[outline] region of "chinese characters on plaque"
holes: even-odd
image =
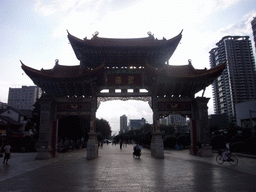
[[[159,102],[158,105],[158,110],[161,111],[191,111],[191,103],[189,102]]]
[[[58,103],[57,108],[57,112],[70,111],[90,111],[91,109],[91,104],[89,102],[85,102],[79,103],[73,102],[75,103]]]
[[[139,74],[108,74],[107,77],[107,85],[110,86],[122,86],[137,85],[141,85],[141,75]]]

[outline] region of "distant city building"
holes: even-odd
[[[214,109],[215,114],[225,114],[228,116],[229,120],[235,122],[236,120],[236,109],[235,104],[247,101],[256,99],[256,75],[255,62],[252,49],[251,42],[248,36],[225,36],[217,43],[217,47],[212,49],[209,53],[210,53],[210,67],[213,68],[225,62],[226,62],[227,66],[222,75],[217,78],[212,85],[213,89],[213,93]]]
[[[130,123],[129,127],[130,125],[130,130],[138,130],[141,126],[145,125],[146,121],[143,117],[142,119],[130,119]]]
[[[256,49],[256,18],[255,16],[251,22],[253,34],[254,39],[255,51]]]
[[[161,118],[163,119],[159,119],[159,123],[163,125],[169,125],[167,123],[167,119],[165,118]]]
[[[170,114],[169,116],[165,118],[166,120],[166,125],[168,125],[177,126],[175,125],[183,126],[187,125],[186,119],[187,118],[179,114]]]
[[[256,126],[256,100],[252,101],[249,101],[241,103],[236,104],[236,109],[237,125],[238,125],[244,128],[251,128]]]
[[[33,106],[37,99],[40,98],[42,93],[41,88],[40,88],[36,86],[22,86],[22,88],[9,88],[8,105],[14,108],[21,110],[32,110],[33,108]]]
[[[120,133],[125,133],[127,130],[128,129],[127,124],[127,116],[126,115],[122,115],[120,118]]]

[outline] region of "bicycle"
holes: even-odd
[[[216,159],[217,163],[221,165],[225,162],[229,162],[232,166],[236,166],[238,164],[238,160],[236,156],[230,153],[227,155],[227,160],[224,160],[222,155],[225,150],[218,150],[218,156],[217,154]]]

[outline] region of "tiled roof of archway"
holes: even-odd
[[[192,65],[190,61],[188,65],[179,66],[169,65],[165,63],[171,56],[175,50],[181,39],[181,33],[172,39],[166,40],[156,40],[152,35],[146,38],[130,39],[114,39],[102,38],[95,36],[90,40],[85,39],[83,40],[76,38],[68,33],[68,37],[75,53],[77,57],[80,61],[80,65],[72,66],[59,65],[57,61],[55,65],[52,69],[46,69],[37,70],[27,66],[22,63],[22,68],[35,84],[43,89],[47,94],[58,96],[72,95],[77,96],[91,96],[101,89],[106,89],[110,85],[105,82],[110,82],[106,75],[113,71],[115,76],[115,69],[130,69],[130,67],[140,70],[139,74],[143,79],[139,85],[141,89],[146,88],[160,96],[167,95],[179,95],[192,98],[194,94],[208,86],[222,73],[227,64],[224,63],[210,70],[204,69],[203,70],[195,69]],[[114,85],[109,89],[116,89]],[[123,89],[129,89],[128,85]]]
[[[173,78],[203,78],[218,77],[226,67],[226,63],[221,64],[214,68],[207,70],[206,68],[204,69],[195,69],[192,65],[190,61],[188,65],[176,66],[178,65],[164,65],[163,67],[159,68],[154,68],[150,66],[147,63],[147,68],[150,73],[155,76],[159,76]]]
[[[180,40],[181,36],[181,33],[174,37],[168,40],[164,38],[160,40],[155,38],[151,35],[147,37],[141,38],[129,38],[131,39],[123,38],[119,38],[121,39],[115,38],[107,38],[95,36],[92,36],[94,37],[90,39],[84,38],[83,40],[76,37],[68,33],[68,37],[70,41],[74,41],[93,46],[104,47],[149,47],[153,47],[160,46],[165,44],[172,43],[176,40]]]
[[[212,76],[216,77],[220,75],[226,66],[226,64],[224,63],[214,68],[209,70],[205,69],[201,70],[197,69],[194,68],[190,62],[188,65],[177,66],[173,65],[165,65],[164,67],[160,68],[156,68],[152,67],[147,64],[146,65],[146,70],[150,72],[153,76],[161,76],[173,78],[199,78]],[[73,66],[67,66],[56,64],[55,65],[52,69],[44,70],[46,69],[37,70],[27,66],[22,63],[22,68],[26,73],[29,77],[37,78],[41,77],[55,79],[66,79],[83,77],[90,76],[96,76],[101,72],[104,70],[104,64],[93,70],[88,70],[90,69],[85,70],[85,68],[81,74],[80,70],[80,66],[79,65]]]
[[[123,39],[104,38],[95,36],[91,39],[87,39],[82,40],[68,33],[68,38],[75,53],[77,59],[81,61],[83,65],[92,68],[99,66],[104,61],[106,61],[106,66],[111,67],[136,66],[143,66],[146,59],[152,67],[158,67],[164,65],[170,58],[176,49],[182,37],[182,32],[174,37],[168,40],[164,39],[160,40],[156,39],[151,35],[145,38]]]
[[[33,78],[37,78],[56,79],[74,79],[86,77],[94,75],[95,77],[99,73],[104,69],[104,63],[100,66],[94,69],[81,69],[81,67],[80,65],[70,66],[60,65],[56,63],[54,67],[51,69],[45,69],[37,70],[27,66],[21,62],[22,64],[22,68],[29,77]]]

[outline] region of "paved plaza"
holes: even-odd
[[[165,150],[165,159],[156,159],[151,156],[150,150],[143,148],[141,159],[135,159],[132,155],[132,144],[120,150],[119,145],[104,144],[103,148],[99,148],[99,157],[94,160],[86,160],[86,149],[83,149],[61,154],[57,158],[46,160],[35,160],[36,153],[13,153],[8,165],[2,164],[0,167],[0,191],[92,191],[105,192],[109,191],[113,192],[152,191],[173,191],[178,192],[182,191],[187,192],[193,191],[200,192],[212,191],[217,192],[252,192],[256,191],[256,159],[238,156],[239,162],[237,166],[233,167],[228,163],[221,165],[216,164],[215,157],[199,157],[190,155],[188,151]]]

